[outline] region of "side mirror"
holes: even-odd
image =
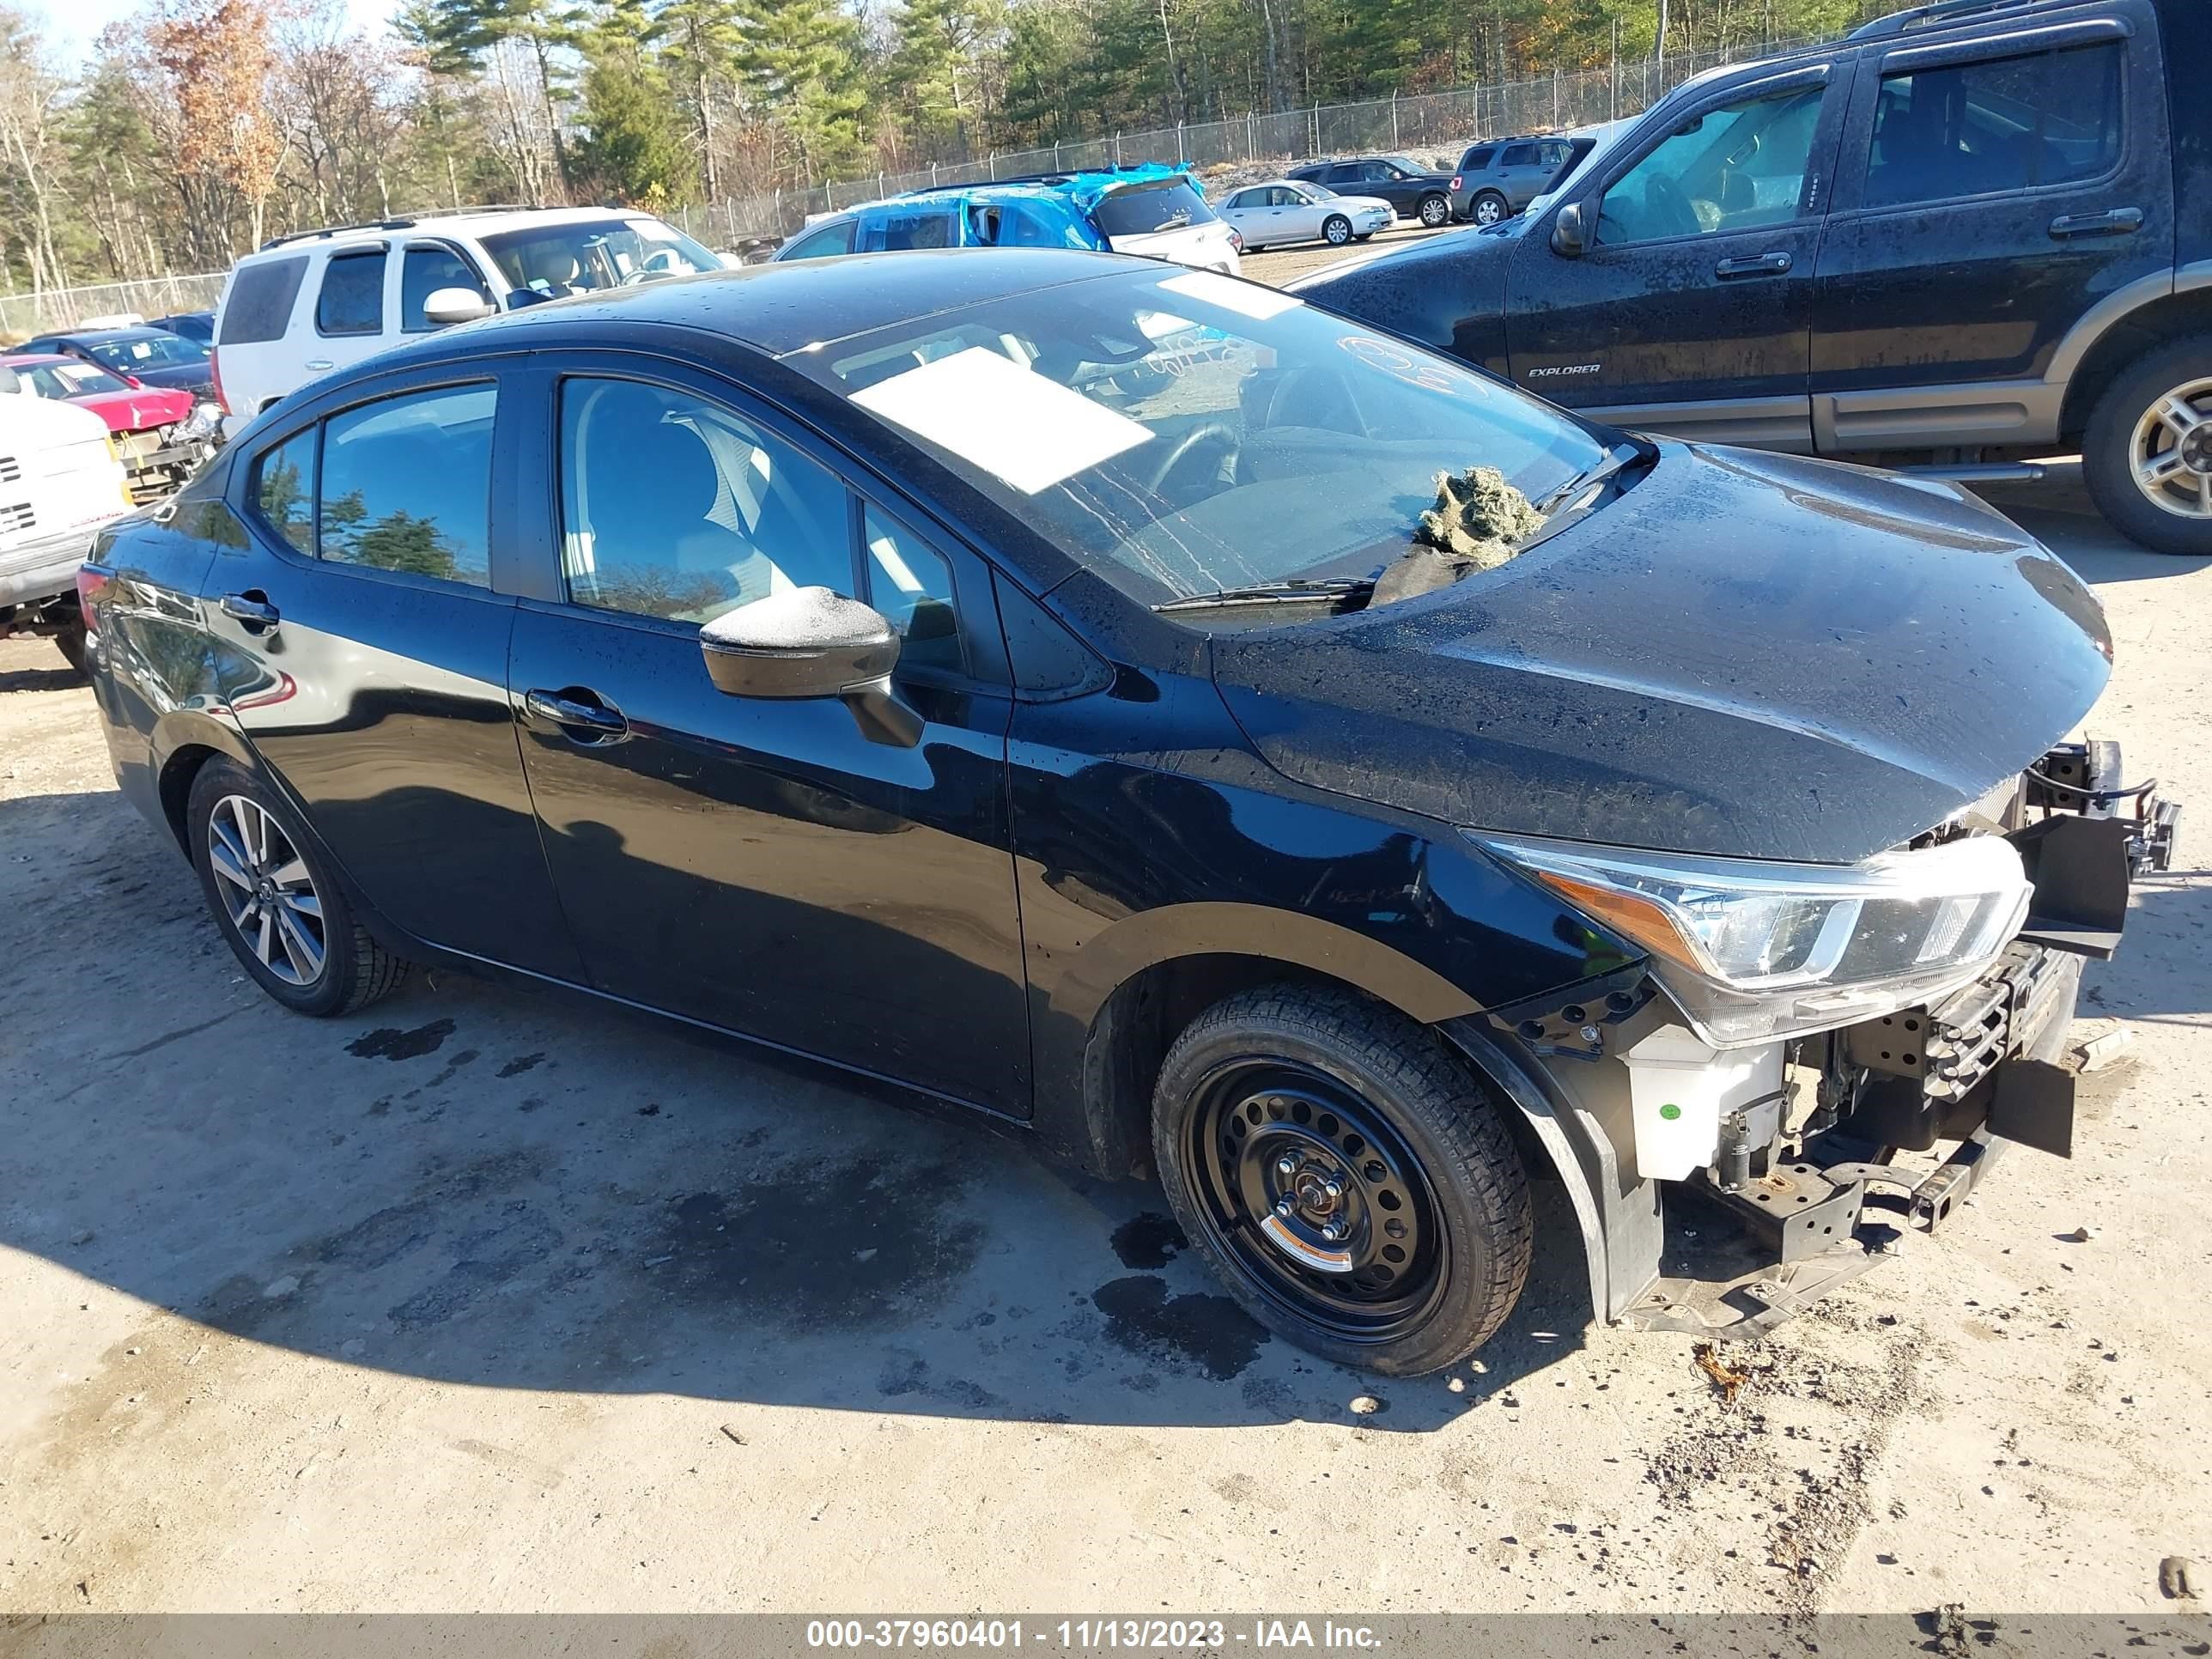
[[[476,290],[458,287],[448,287],[432,291],[424,301],[424,315],[429,322],[440,326],[458,325],[492,315],[495,308],[488,299]]]
[[[1553,251],[1566,258],[1580,257],[1588,247],[1588,233],[1583,204],[1577,201],[1562,204],[1554,216],[1550,240]]]
[[[137,376],[126,374],[123,377],[127,386],[133,389],[143,389],[143,382]]]
[[[922,718],[892,687],[890,678],[899,657],[900,638],[887,619],[870,606],[818,586],[787,591],[736,608],[702,626],[699,641],[708,674],[717,690],[730,696],[781,700],[836,697],[844,701],[869,740],[907,748],[919,744]]]

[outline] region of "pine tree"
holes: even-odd
[[[739,67],[755,81],[765,105],[776,115],[798,151],[802,170],[813,178],[845,177],[863,155],[868,95],[860,72],[860,30],[856,21],[835,0],[744,0],[746,30]]]
[[[646,11],[644,0],[611,0],[579,37],[586,67],[580,114],[583,131],[577,147],[577,170],[596,191],[610,194],[624,203],[663,210],[682,196],[688,170],[665,76],[653,50],[659,23]]]

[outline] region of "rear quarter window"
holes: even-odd
[[[219,344],[261,343],[284,337],[309,259],[303,255],[240,266],[232,282],[220,321]]]
[[[1462,158],[1460,169],[1462,173],[1480,171],[1488,167],[1496,152],[1495,146],[1485,146],[1470,149]]]

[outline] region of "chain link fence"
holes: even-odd
[[[1443,156],[1448,168],[1462,148],[1480,139],[1580,128],[1639,113],[1668,91],[1703,71],[1814,42],[1747,40],[1737,46],[1672,58],[1662,64],[1645,59],[1515,82],[1124,133],[867,177],[856,180],[738,196],[671,216],[689,234],[714,247],[788,236],[812,216],[916,189],[1140,162],[1170,162],[1200,169],[1289,166],[1302,159],[1337,154],[1410,151]]]
[[[219,297],[226,273],[163,276],[33,293],[0,295],[0,341],[17,340],[40,333],[81,325],[89,318],[133,313],[147,318],[214,307]]]
[[[1147,161],[1172,162],[1206,172],[1242,167],[1280,170],[1302,159],[1335,154],[1408,151],[1441,158],[1448,168],[1465,145],[1484,138],[1579,128],[1638,113],[1666,92],[1705,70],[1809,43],[1752,40],[1726,50],[1682,55],[1659,64],[1647,59],[1494,86],[1338,105],[1109,136],[805,188],[749,194],[676,211],[668,218],[710,247],[725,248],[787,236],[815,216],[914,189]],[[134,312],[147,317],[214,307],[225,276],[213,272],[0,296],[0,342],[76,325],[90,317]]]

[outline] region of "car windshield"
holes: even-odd
[[[1490,465],[1535,501],[1552,496],[1605,459],[1607,447],[1572,419],[1467,368],[1267,289],[1207,271],[1116,273],[994,301],[794,352],[785,360],[921,444],[963,480],[1040,532],[1074,561],[1147,605],[1262,584],[1370,578],[1407,553],[1421,514],[1437,501],[1438,474]]]
[[[57,362],[16,366],[18,374],[38,396],[49,398],[65,399],[94,393],[129,390],[126,381],[93,364],[78,362]]]
[[[486,235],[479,240],[511,286],[554,297],[635,285],[663,278],[721,269],[721,261],[704,246],[656,219],[640,216],[545,225]]]
[[[87,342],[84,347],[100,363],[122,374],[133,374],[143,370],[204,365],[210,356],[206,346],[176,336],[155,333],[133,337]]]
[[[1390,155],[1383,158],[1388,163],[1409,174],[1425,174],[1431,169],[1420,163],[1405,155]]]
[[[1181,228],[1189,225],[1212,222],[1217,217],[1188,179],[1179,175],[1174,178],[1121,187],[1103,198],[1092,211],[1100,229],[1108,237],[1138,235]]]

